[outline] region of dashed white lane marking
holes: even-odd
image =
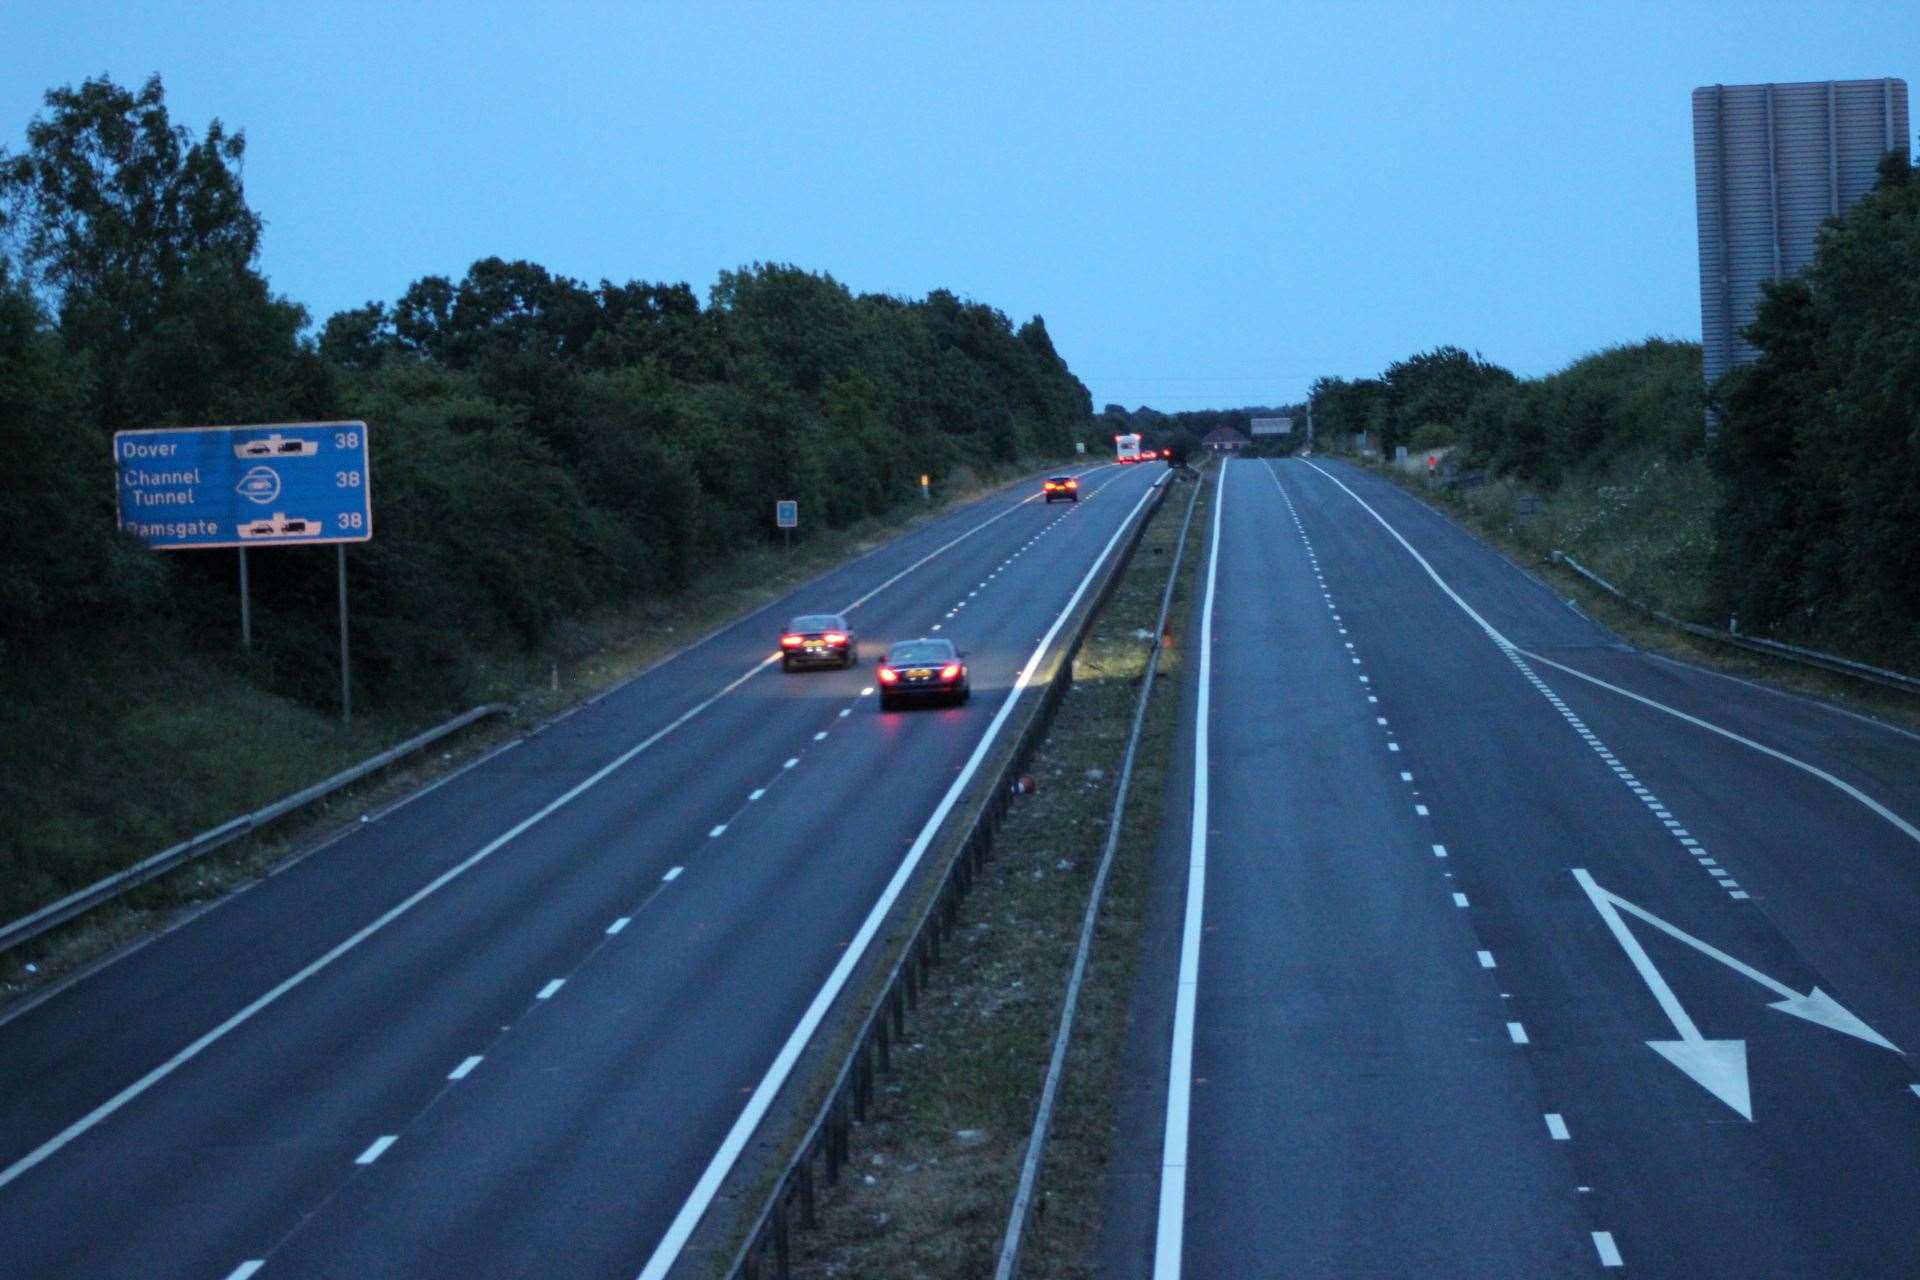
[[[1519,1045],[1529,1044],[1529,1039],[1522,1023],[1509,1021],[1506,1025],[1512,1043]]]
[[[1429,810],[1427,806],[1423,804],[1417,804],[1414,806],[1417,816],[1429,816]]]
[[[1387,744],[1387,749],[1391,752],[1398,752],[1400,749],[1398,742],[1389,741]]]
[[[1569,1141],[1570,1135],[1567,1126],[1562,1115],[1558,1113],[1546,1113],[1545,1121],[1552,1138],[1557,1141]]]
[[[792,769],[799,763],[798,758],[794,757],[787,760],[783,763],[782,769]]]
[[[660,1280],[679,1260],[686,1243],[734,1167],[829,1010],[838,999],[925,856],[935,836],[994,747],[1001,732],[1032,683],[1046,653],[1155,492],[1150,488],[1124,516],[1019,670],[994,717],[908,849],[854,935],[757,1084],[639,1273],[639,1280]],[[1207,658],[1202,643],[1202,689]]]
[[[462,1080],[474,1070],[483,1060],[482,1055],[474,1055],[467,1058],[461,1063],[448,1075],[447,1079],[453,1081]]]
[[[851,708],[844,708],[839,713],[839,717],[844,718],[851,714]]]
[[[750,793],[748,798],[750,802],[760,800],[766,793],[766,788],[757,788]]]
[[[667,871],[663,876],[663,882],[670,882],[676,880],[684,871],[684,866],[674,866]]]
[[[1432,845],[1433,854],[1437,858],[1446,858],[1448,855],[1445,845],[1436,843]]]
[[[248,1280],[264,1266],[264,1259],[254,1259],[243,1262],[228,1275],[227,1280]]]
[[[1388,723],[1387,719],[1383,717],[1376,717],[1377,724],[1384,726]]]
[[[1486,950],[1479,950],[1475,953],[1482,968],[1491,969],[1496,967],[1495,958],[1491,952]]]
[[[1742,745],[1820,779],[1876,814],[1916,843],[1920,843],[1920,828],[1850,783],[1817,766],[1718,725],[1536,653],[1519,649],[1455,592],[1403,535],[1353,490],[1316,463],[1306,463],[1348,494],[1402,545],[1440,589],[1504,651],[1521,654],[1582,681],[1614,693]]]
[[[1451,895],[1455,904],[1458,908],[1467,908],[1469,905],[1467,894],[1456,892]]]
[[[1399,776],[1403,782],[1410,782],[1413,780],[1413,776],[1410,772],[1402,771]]]
[[[624,916],[618,918],[609,925],[605,932],[608,936],[616,935],[624,930],[631,921],[631,917]]]
[[[931,626],[931,631],[938,631],[943,628],[941,623],[936,623]]]
[[[710,839],[719,838],[727,829],[727,824],[720,824],[712,828],[708,834]]]
[[[860,693],[862,697],[872,695],[874,692],[874,688],[870,686],[862,689]]]
[[[1610,1231],[1596,1231],[1591,1234],[1603,1267],[1616,1268],[1623,1266],[1622,1257]]]
[[[1915,1094],[1916,1097],[1920,1097],[1920,1084],[1914,1084],[1909,1086],[1911,1091]]]
[[[813,741],[818,742],[824,740],[828,735],[827,731],[822,730],[813,735]]]
[[[543,1000],[550,1000],[565,984],[565,980],[557,978],[549,981],[536,995],[536,999]]]
[[[373,1163],[397,1141],[397,1135],[383,1135],[377,1139],[364,1151],[356,1158],[355,1163],[359,1165],[369,1165]]]

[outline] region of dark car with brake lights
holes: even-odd
[[[887,711],[914,701],[941,700],[957,705],[965,703],[970,698],[970,686],[963,654],[948,640],[933,638],[899,642],[892,646],[876,671],[880,694],[880,710]]]
[[[800,615],[792,619],[780,639],[782,670],[791,671],[800,666],[819,665],[850,667],[858,664],[858,637],[840,614]]]
[[[1049,477],[1043,481],[1043,495],[1045,502],[1050,503],[1056,500],[1078,501],[1078,480],[1070,476],[1061,475]]]

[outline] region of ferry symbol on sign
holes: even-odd
[[[281,478],[271,467],[256,466],[247,471],[236,486],[236,491],[253,502],[263,505],[273,502],[281,493]]]

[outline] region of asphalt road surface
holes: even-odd
[[[1920,738],[1834,709],[1632,649],[1472,536],[1385,481],[1340,463],[1232,461],[1223,474],[1209,582],[1196,607],[1206,652],[1189,693],[1190,790],[1162,837],[1160,910],[1135,1016],[1154,1049],[1137,1057],[1104,1256],[1112,1274],[1171,1277],[1676,1275],[1858,1278],[1920,1276],[1920,1077],[1908,1056],[1920,1037]]]
[[[1036,484],[959,510],[805,587],[0,1023],[0,1277],[579,1277],[626,1278],[662,1272],[783,1068],[910,849],[1008,701],[1024,667],[1164,468],[1089,468],[1078,505],[1041,505]],[[890,639],[943,634],[969,654],[973,699],[966,707],[880,715],[871,670]],[[865,659],[856,669],[783,674],[771,656],[786,615],[849,610]]]

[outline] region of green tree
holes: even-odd
[[[332,394],[324,366],[297,341],[307,317],[303,308],[272,295],[254,267],[262,223],[246,204],[239,171],[246,141],[214,120],[200,137],[170,121],[158,75],[133,92],[104,77],[46,94],[47,115],[30,122],[25,153],[0,152],[0,212],[7,240],[26,276],[56,310],[63,344],[91,363],[93,411],[103,429],[248,414],[269,403],[296,411],[322,410]]]

